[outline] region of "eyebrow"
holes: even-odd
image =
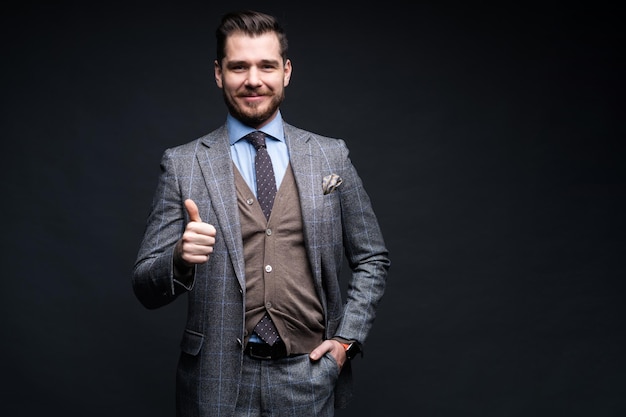
[[[226,64],[230,66],[233,65],[248,65],[250,61],[242,60],[235,60],[231,61],[226,61]],[[274,65],[279,66],[281,61],[279,60],[264,59],[260,61],[261,64],[266,65]]]

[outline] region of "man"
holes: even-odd
[[[223,95],[228,111],[225,125],[197,140],[165,151],[161,163],[161,173],[133,274],[133,290],[142,304],[150,309],[166,305],[185,293],[188,298],[188,312],[177,372],[177,415],[182,416],[333,416],[334,407],[344,407],[350,396],[350,359],[359,352],[368,335],[384,288],[389,264],[388,254],[369,198],[349,158],[345,142],[298,129],[283,121],[279,108],[292,74],[292,63],[287,57],[287,34],[273,17],[250,10],[226,14],[217,30],[217,58],[214,65],[215,80]],[[344,253],[352,271],[345,304],[342,299],[339,278]]]

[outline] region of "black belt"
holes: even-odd
[[[274,359],[281,359],[287,357],[287,353],[285,344],[282,340],[278,340],[272,345],[265,343],[260,343],[248,342],[244,352],[251,357],[257,359],[265,360]]]

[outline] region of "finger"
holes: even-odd
[[[200,217],[198,208],[196,204],[193,200],[189,199],[186,199],[184,203],[190,218],[190,221],[197,222],[202,222],[201,218]]]
[[[325,341],[313,350],[310,354],[310,358],[315,361],[320,359],[324,354],[330,350],[328,345],[326,342],[328,341]]]

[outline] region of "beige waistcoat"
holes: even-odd
[[[246,342],[254,327],[267,311],[275,324],[290,354],[308,353],[323,341],[324,327],[323,309],[315,288],[304,243],[302,215],[295,180],[289,164],[276,196],[269,221],[267,221],[254,195],[235,166],[235,181],[244,248],[246,283],[245,302]]]

